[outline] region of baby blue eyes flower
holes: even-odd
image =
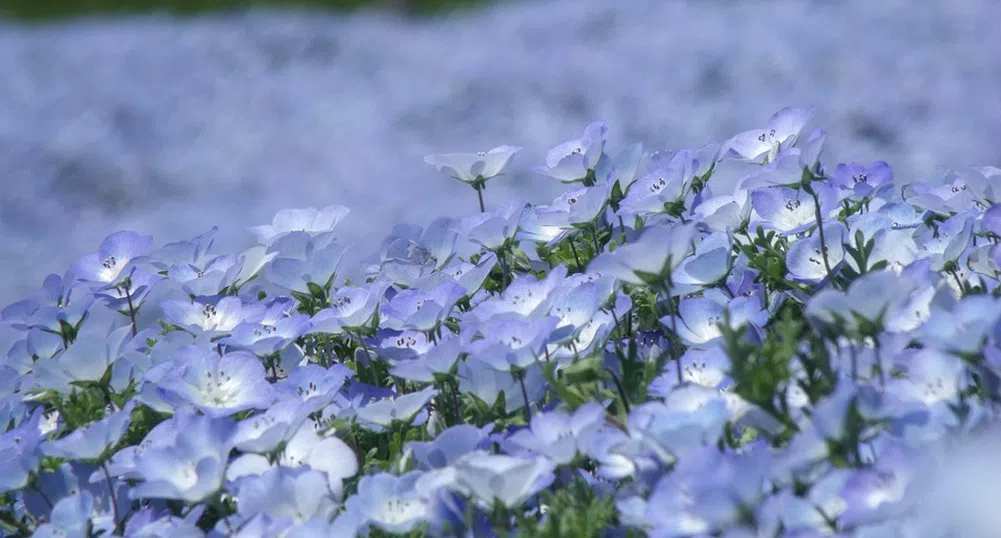
[[[398,330],[411,330],[428,331],[436,328],[451,312],[455,305],[465,294],[465,290],[453,282],[445,282],[425,293],[417,290],[405,290],[395,295],[387,304],[382,307],[383,323],[385,327]]]
[[[607,135],[607,127],[602,121],[595,121],[586,127],[582,137],[564,142],[553,147],[547,153],[545,166],[537,167],[533,170],[539,173],[566,183],[582,181],[595,169],[602,155]]]
[[[264,272],[269,282],[293,292],[306,294],[310,293],[309,283],[328,290],[345,254],[345,248],[335,243],[320,247],[314,247],[309,243],[302,259],[294,257],[286,257],[280,256],[274,259],[265,268]]]
[[[427,470],[444,468],[450,465],[464,455],[473,451],[486,448],[487,439],[494,426],[490,425],[480,428],[470,425],[464,424],[451,427],[439,433],[434,440],[426,442],[411,442],[406,445],[406,450],[409,450],[413,458]]]
[[[816,215],[814,201],[811,196],[802,191],[781,187],[760,188],[751,193],[751,204],[760,219],[760,223],[785,235],[792,235],[803,231],[816,224]],[[822,220],[838,209],[838,197],[836,189],[828,185],[818,185],[813,188],[817,192],[820,205],[820,213]]]
[[[363,425],[377,431],[390,427],[396,421],[410,422],[428,403],[438,392],[432,387],[428,387],[420,391],[382,399],[359,408],[357,412],[357,420]]]
[[[230,332],[239,325],[246,322],[256,322],[262,319],[267,309],[265,305],[258,303],[245,304],[239,297],[228,296],[220,298],[208,298],[192,301],[170,300],[164,301],[161,305],[167,320],[196,334],[204,332],[214,334]]]
[[[379,307],[381,301],[389,284],[383,281],[377,281],[361,287],[342,287],[332,294],[330,300],[331,306],[316,313],[311,320],[312,326],[308,333],[327,333],[336,334],[346,330],[355,331],[370,325]]]
[[[588,272],[614,276],[625,282],[637,285],[658,284],[671,275],[692,251],[697,229],[693,223],[669,225],[656,225],[643,230],[638,240],[619,247],[613,252],[601,253],[588,267]]]
[[[216,492],[222,487],[236,424],[227,418],[217,418],[181,413],[169,420],[175,421],[175,436],[149,447],[137,456],[135,466],[136,477],[143,481],[130,491],[131,499],[150,498],[173,499],[196,503],[200,502]]]
[[[205,296],[216,295],[235,283],[243,268],[244,260],[239,257],[231,255],[214,257],[202,267],[191,264],[175,265],[168,268],[167,277],[181,284],[184,290],[193,296]]]
[[[571,463],[584,441],[583,435],[604,425],[605,408],[596,403],[589,403],[579,408],[571,415],[557,411],[550,412],[534,416],[529,428],[517,431],[508,438],[508,442],[522,449],[545,457],[557,465],[565,465]]]
[[[509,508],[519,506],[535,494],[549,486],[555,478],[553,472],[555,465],[545,458],[522,458],[499,454],[491,454],[481,451],[476,451],[463,456],[452,465],[455,470],[455,482],[458,489],[470,495],[485,507],[492,507],[496,501]]]
[[[852,191],[854,196],[860,198],[869,196],[882,190],[893,182],[893,171],[885,161],[876,161],[867,166],[855,162],[839,164],[835,169],[832,180],[833,184],[842,189]]]
[[[828,278],[845,258],[844,242],[847,234],[846,228],[839,221],[823,225],[825,240],[822,247],[820,240],[820,235],[816,230],[810,237],[798,240],[790,246],[786,254],[786,262],[789,274],[794,279],[805,282],[818,283]]]
[[[772,116],[763,129],[754,129],[740,133],[723,144],[723,153],[731,155],[746,161],[761,164],[775,159],[781,149],[794,145],[806,124],[811,120],[815,113],[815,109],[783,108]]]
[[[268,470],[264,474],[241,481],[235,496],[239,499],[237,513],[247,520],[258,514],[265,514],[276,522],[300,524],[317,517],[329,520],[336,514],[338,506],[337,500],[327,486],[327,480],[323,473],[308,469],[294,469],[283,467],[279,467]]]
[[[523,148],[512,146],[498,146],[486,152],[437,154],[426,156],[423,161],[433,166],[440,172],[444,172],[465,183],[474,183],[487,180],[500,175],[507,166],[515,154]]]
[[[7,492],[25,487],[28,483],[29,475],[37,469],[43,455],[41,448],[43,435],[39,428],[39,423],[42,418],[42,414],[40,409],[15,427],[0,434],[0,492]]]
[[[347,501],[347,511],[359,514],[368,523],[390,533],[399,534],[409,532],[429,518],[429,502],[418,490],[417,485],[422,476],[422,472],[414,471],[401,476],[395,476],[385,473],[364,476],[358,483],[358,493]]]
[[[192,347],[177,359],[176,366],[156,383],[164,399],[177,407],[189,405],[212,417],[226,416],[249,409],[267,409],[274,400],[272,385],[266,380],[264,366],[257,357],[249,353],[237,351],[222,355],[205,348]]]
[[[292,232],[304,232],[313,236],[332,232],[339,222],[349,214],[350,210],[343,206],[332,205],[319,210],[315,208],[293,209],[279,211],[273,219],[272,224],[252,227],[251,230],[263,245],[270,245],[280,238]]]
[[[153,245],[153,237],[148,235],[144,236],[132,231],[121,231],[107,237],[100,246],[97,252],[83,257],[71,266],[70,272],[85,282],[97,284],[106,288],[115,287],[123,278],[130,276],[125,272],[126,268],[131,268],[130,262],[146,252]]]
[[[53,508],[49,522],[41,524],[33,536],[41,538],[72,537],[81,537],[88,536],[92,522],[91,518],[94,508],[94,497],[89,491],[81,491],[73,495],[63,498]]]
[[[305,423],[289,441],[277,462],[286,467],[297,467],[308,465],[311,469],[322,472],[326,475],[329,489],[339,497],[343,489],[342,484],[343,480],[355,476],[359,469],[357,457],[351,449],[337,437],[323,437],[317,434],[311,424]]]
[[[480,213],[462,219],[458,225],[457,231],[465,235],[469,241],[483,247],[484,249],[494,251],[499,249],[515,238],[518,231],[521,217],[525,209],[525,204],[517,201],[512,201],[491,212]]]
[[[131,412],[135,406],[135,401],[130,401],[125,408],[101,420],[76,429],[64,437],[50,442],[43,449],[46,454],[50,456],[69,459],[99,459],[108,449],[117,444],[131,423]]]

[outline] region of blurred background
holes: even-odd
[[[817,106],[816,123],[829,132],[826,162],[887,160],[901,182],[935,178],[943,168],[1001,164],[1001,31],[1001,3],[994,0],[741,0],[419,0],[266,2],[249,7],[239,0],[0,0],[0,307],[37,288],[48,273],[63,273],[76,258],[95,250],[106,235],[125,228],[155,235],[158,245],[192,237],[219,225],[219,253],[230,253],[253,244],[247,226],[269,223],[278,209],[343,204],[354,211],[338,228],[359,258],[374,251],[395,223],[426,224],[439,215],[461,217],[477,209],[474,191],[423,163],[424,154],[484,150],[503,144],[524,146],[507,176],[489,182],[485,195],[489,207],[514,198],[544,204],[563,191],[562,185],[530,172],[551,145],[578,136],[591,119],[608,123],[610,153],[639,141],[649,150],[695,147],[761,125],[781,106]]]

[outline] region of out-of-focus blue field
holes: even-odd
[[[771,113],[784,106],[817,106],[817,121],[831,131],[827,160],[888,160],[903,183],[932,176],[942,167],[1001,164],[1001,35],[996,30],[1001,4],[988,0],[911,3],[900,0],[780,1],[557,0],[512,2],[442,18],[412,20],[371,12],[342,16],[313,12],[256,12],[173,20],[163,15],[118,19],[88,19],[29,26],[0,21],[0,281],[0,305],[11,302],[98,245],[107,234],[123,228],[155,234],[158,244],[190,238],[218,224],[224,252],[250,244],[248,226],[266,223],[281,208],[344,204],[355,210],[339,227],[359,257],[369,253],[396,222],[426,223],[438,215],[461,216],[476,210],[475,194],[466,186],[439,174],[421,159],[428,153],[485,150],[502,143],[523,146],[508,177],[491,181],[485,194],[488,207],[513,198],[542,202],[561,192],[561,186],[527,171],[553,142],[578,136],[588,120],[602,119],[610,125],[610,152],[640,139],[663,148],[696,147],[763,124]]]

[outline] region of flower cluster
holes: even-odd
[[[61,276],[51,274],[35,294],[0,311],[4,360],[0,368],[0,536],[587,536],[979,536],[973,520],[990,510],[951,503],[936,482],[959,441],[995,432],[1001,388],[1001,168],[977,168],[923,182],[899,183],[887,162],[838,164],[831,171],[820,162],[826,133],[809,127],[813,110],[786,108],[761,127],[696,149],[647,152],[638,144],[615,156],[605,153],[607,127],[595,121],[577,138],[554,146],[536,172],[572,186],[548,206],[511,201],[488,211],[483,197],[486,181],[502,174],[520,148],[505,145],[482,153],[430,155],[425,161],[475,189],[480,212],[464,219],[438,219],[426,228],[398,227],[369,261],[364,282],[340,279],[345,252],[333,232],[349,212],[343,207],[281,211],[270,225],[253,228],[260,244],[237,255],[213,252],[214,229],[195,239],[154,247],[153,238],[128,231],[113,234]]]

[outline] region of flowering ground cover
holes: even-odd
[[[750,128],[781,107],[815,105],[831,136],[827,156],[833,162],[886,160],[901,181],[929,180],[940,168],[1001,162],[1001,101],[1001,72],[995,51],[1001,49],[1001,3],[994,0],[924,1],[918,10],[907,0],[813,2],[797,0],[508,0],[442,17],[408,19],[374,11],[345,14],[265,10],[176,18],[163,13],[26,24],[0,16],[0,284],[0,303],[8,303],[34,289],[45,274],[64,271],[86,245],[97,245],[111,231],[126,228],[161,239],[193,237],[217,225],[216,246],[230,253],[252,246],[244,228],[267,221],[280,209],[338,203],[357,212],[338,226],[338,237],[358,255],[346,268],[353,269],[397,223],[427,224],[439,216],[460,217],[476,206],[435,202],[475,195],[459,182],[437,182],[437,171],[421,162],[426,154],[485,149],[504,143],[525,147],[503,182],[491,183],[487,206],[515,198],[541,204],[561,194],[558,183],[542,180],[526,165],[543,162],[545,149],[600,117],[619,134],[608,139],[611,154],[638,140],[653,148],[691,147]]]
[[[215,227],[190,240],[160,243],[135,231],[116,232],[32,294],[0,311],[2,434],[0,438],[0,536],[721,536],[992,537],[996,486],[1001,340],[1001,168],[965,168],[926,182],[902,182],[885,161],[829,163],[822,159],[827,133],[812,126],[816,110],[784,107],[756,128],[692,149],[651,151],[638,143],[609,153],[615,127],[592,121],[573,139],[554,145],[531,170],[569,189],[547,205],[491,200],[492,186],[517,164],[522,148],[502,145],[476,153],[438,153],[424,159],[442,179],[469,185],[467,216],[396,227],[352,280],[346,279],[347,249],[334,235],[355,213],[340,205],[279,211],[270,224],[252,227],[257,245],[234,253],[214,246]]]

